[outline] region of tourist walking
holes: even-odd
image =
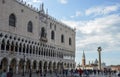
[[[29,76],[30,77],[32,77],[32,71],[30,67]]]
[[[42,69],[40,69],[39,73],[40,71],[40,77],[42,77]]]
[[[6,69],[5,71],[4,69],[1,75],[1,77],[7,77]]]
[[[82,77],[82,73],[83,73],[82,69],[80,69],[78,70],[80,77]]]
[[[12,68],[10,68],[8,74],[7,72],[7,77],[13,77],[13,72]]]

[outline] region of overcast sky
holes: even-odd
[[[25,1],[30,4],[31,4],[35,7],[39,8],[41,3],[43,2],[46,10],[47,8],[48,10],[48,14],[61,21],[66,24],[72,28],[76,28],[76,61],[77,65],[79,63],[81,64],[82,55],[83,51],[84,50],[86,57],[86,62],[87,64],[89,60],[91,62],[98,58],[98,56],[97,47],[100,46],[102,47],[102,62],[104,62],[108,65],[115,65],[120,64],[120,25],[120,0],[23,0]]]

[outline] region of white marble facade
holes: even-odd
[[[7,70],[10,68],[12,68],[14,72],[18,73],[22,72],[23,69],[23,67],[26,72],[31,68],[33,71],[40,70],[40,69],[44,71],[45,69],[49,71],[50,70],[55,71],[53,70],[70,69],[75,67],[75,30],[60,22],[46,13],[45,13],[44,9],[43,4],[40,5],[40,9],[39,10],[35,8],[31,5],[29,5],[21,0],[0,0],[0,65],[1,69],[5,69]]]

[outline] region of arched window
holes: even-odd
[[[43,54],[44,52],[44,56],[46,56],[46,53],[45,48]]]
[[[41,55],[41,49],[39,47],[39,55]]]
[[[55,39],[55,35],[54,31],[51,31],[51,39],[54,40]]]
[[[62,33],[61,38],[61,43],[64,43],[64,35]]]
[[[13,14],[12,13],[9,17],[9,26],[17,27],[16,26],[16,16]]]
[[[25,53],[25,49],[26,47],[24,43],[23,48],[23,53]]]
[[[22,44],[20,42],[19,47],[19,52],[21,52],[22,48]]]
[[[29,21],[28,24],[27,31],[32,33],[33,31],[33,25],[31,21]]]
[[[50,29],[52,29],[52,23],[50,23]]]
[[[27,54],[29,50],[29,45],[27,45],[26,52]]]
[[[41,55],[43,55],[43,47],[41,50]]]
[[[9,49],[10,43],[8,39],[6,46],[6,50],[9,51]]]
[[[41,29],[41,37],[46,37],[45,28],[43,26]]]
[[[72,45],[72,41],[70,37],[69,40],[69,45]]]
[[[15,48],[15,52],[19,51],[18,50],[18,43],[16,41]]]
[[[3,38],[1,46],[1,50],[5,50],[5,40]]]
[[[14,49],[14,42],[12,42],[11,47],[11,51],[15,50]]]
[[[32,45],[30,45],[30,54],[32,54]]]

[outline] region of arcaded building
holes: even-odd
[[[9,70],[7,69],[12,68],[15,74],[16,73],[21,73],[24,68],[25,73],[26,72],[27,72],[31,69],[34,71],[42,69],[43,71],[45,70],[49,71],[50,70],[54,71],[55,69],[59,70],[66,69],[71,69],[75,67],[75,33],[76,35],[75,29],[73,29],[62,23],[57,20],[49,15],[48,14],[44,9],[43,4],[41,4],[39,9],[34,8],[33,6],[26,3],[21,0],[0,0],[0,69],[4,69]]]

